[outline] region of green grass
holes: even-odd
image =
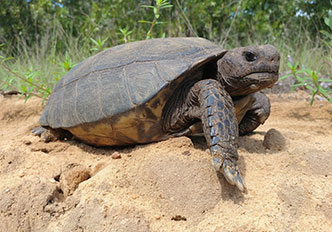
[[[67,52],[64,54],[55,54],[52,49],[48,49],[51,45],[46,43],[40,45],[40,47],[26,49],[22,44],[20,54],[17,58],[4,61],[4,64],[14,72],[39,86],[51,91],[57,81],[73,66],[79,62],[103,49],[92,42],[79,48],[75,40],[68,44]],[[321,55],[327,53],[326,47],[318,42],[308,41],[301,46],[295,47],[282,42],[275,44],[281,54],[281,66],[280,71],[282,75],[290,73],[290,69],[288,65],[288,57],[290,56],[294,62],[298,64],[299,69],[306,69],[315,70],[321,78],[327,79],[331,78],[330,67],[331,62],[328,60],[328,56]],[[17,90],[29,96],[36,95],[46,98],[48,94],[47,92],[38,90],[39,89],[21,80],[3,67],[0,67],[0,85],[2,90]],[[289,83],[296,80],[281,80]],[[252,44],[260,44],[260,41],[256,41]]]
[[[25,44],[23,42],[19,44],[17,58],[6,57],[6,44],[2,44],[0,55],[1,62],[0,69],[0,89],[5,91],[10,90],[16,90],[24,94],[28,98],[32,96],[36,96],[46,99],[52,90],[57,81],[76,64],[89,56],[98,52],[101,48],[97,48],[92,40],[90,43],[86,42],[85,44],[79,43],[78,39],[68,37],[63,35],[62,39],[63,43],[60,45],[67,47],[65,54],[57,54],[56,52],[58,44],[53,43],[56,40],[48,36],[39,44],[33,47],[29,47]]]
[[[63,29],[60,23],[55,22],[52,27],[52,33],[46,33],[41,39],[39,43],[31,47],[26,44],[23,39],[19,41],[15,60],[7,56],[9,48],[4,43],[0,48],[0,56],[1,60],[0,71],[0,90],[16,90],[24,94],[27,98],[35,96],[47,99],[57,81],[77,63],[94,54],[105,49],[107,42],[109,45],[109,38],[86,38],[82,35],[72,36]],[[295,89],[299,86],[307,88],[311,93],[313,97],[318,94],[331,101],[331,89],[320,87],[321,78],[327,83],[331,81],[332,59],[332,34],[329,32],[322,33],[327,36],[327,40],[323,41],[318,36],[316,40],[310,39],[309,33],[305,31],[299,31],[299,36],[295,39],[273,37],[272,33],[268,42],[265,37],[249,37],[240,44],[237,39],[237,32],[229,30],[225,38],[221,38],[215,41],[227,49],[236,46],[241,46],[270,43],[277,47],[281,55],[281,63],[280,72],[282,76],[281,81],[288,85],[290,90]],[[151,38],[153,29],[166,23],[159,20],[160,12],[166,9],[172,8],[168,1],[162,0],[155,0],[155,6],[143,6],[152,10],[154,14],[153,18],[139,21],[139,24],[147,24],[151,26],[146,33],[146,39]],[[122,39],[114,44],[129,42],[135,40],[130,36],[135,33],[127,28],[119,28],[118,36]],[[66,52],[60,54],[58,50]],[[289,64],[289,58],[293,60]]]

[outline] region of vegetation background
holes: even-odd
[[[230,48],[252,44],[263,44],[270,43],[277,47],[281,53],[281,71],[285,74],[282,80],[290,77],[293,88],[301,86],[310,90],[313,96],[318,94],[332,102],[331,98],[332,52],[332,2],[328,0],[297,0],[293,1],[279,0],[173,0],[169,1],[161,0],[7,0],[1,0],[0,17],[0,41],[1,47],[0,90],[17,90],[24,93],[29,97],[33,95],[47,98],[56,82],[79,61],[108,47],[137,40],[162,37],[195,36],[203,37],[215,42],[226,48]]]

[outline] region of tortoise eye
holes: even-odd
[[[252,62],[258,59],[257,58],[257,57],[254,53],[246,51],[245,53],[244,51],[244,55],[245,59],[249,62]]]

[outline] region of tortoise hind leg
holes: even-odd
[[[184,130],[180,132],[176,133],[175,132],[172,136],[178,137],[181,136],[193,136],[202,135],[203,137],[203,131],[202,124],[199,120],[199,122],[197,122],[190,126]]]
[[[31,130],[33,131],[31,131],[33,135],[41,137],[40,136],[47,131],[47,129],[43,127],[39,126],[40,127],[35,127],[35,128]]]
[[[255,129],[266,121],[270,114],[270,102],[267,96],[264,94],[260,92],[256,92],[245,97],[249,97],[254,100],[252,100],[246,105],[247,111],[244,116],[242,120],[240,120],[239,127],[239,135],[243,136],[248,134],[254,131]]]
[[[33,135],[41,137],[44,141],[46,143],[54,141],[67,139],[71,139],[73,136],[69,131],[59,128],[58,129],[54,129],[47,127],[37,127],[33,129],[32,132]]]

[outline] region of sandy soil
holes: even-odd
[[[23,99],[15,96],[0,98],[0,231],[332,231],[332,104],[319,100],[310,108],[305,93],[296,94],[270,95],[272,102],[272,114],[266,123],[257,129],[256,133],[240,138],[239,164],[248,188],[248,193],[243,193],[226,183],[225,179],[214,171],[203,139],[181,137],[147,145],[140,145],[128,148],[96,148],[74,141],[43,143],[40,138],[31,135],[30,130],[38,125],[39,116],[42,110],[41,101],[37,99],[31,99],[25,104]],[[264,135],[271,127],[279,131],[286,140],[286,146],[268,149],[263,146]]]

